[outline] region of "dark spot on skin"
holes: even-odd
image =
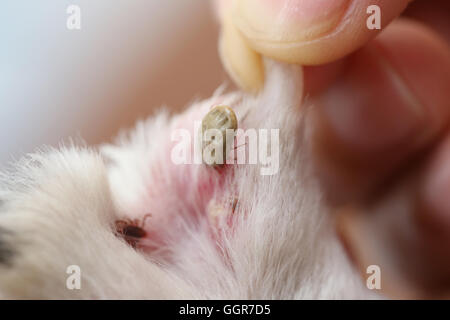
[[[129,225],[131,226],[126,226],[122,231],[124,236],[129,237],[137,238],[141,238],[146,236],[146,232],[141,228],[136,226],[133,226]]]
[[[115,221],[116,232],[114,233],[118,236],[122,237],[128,244],[134,248],[136,248],[139,242],[139,240],[147,236],[147,233],[144,228],[146,224],[147,219],[151,218],[152,215],[149,213],[144,216],[141,220],[137,219],[132,220],[128,219],[119,220]]]
[[[0,227],[0,265],[6,266],[7,267],[11,267],[12,263],[12,259],[15,254],[15,252],[8,241],[8,239],[11,235],[12,234],[10,231]]]

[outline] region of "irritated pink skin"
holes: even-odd
[[[148,253],[160,258],[171,259],[165,252],[170,248],[170,244],[179,241],[186,241],[187,238],[183,224],[196,225],[200,228],[209,228],[211,232],[211,241],[217,241],[222,230],[218,230],[208,217],[208,206],[211,200],[221,200],[225,192],[224,183],[233,173],[233,165],[225,165],[218,167],[211,167],[205,164],[175,164],[171,158],[172,149],[179,142],[170,140],[172,132],[177,129],[187,129],[191,134],[191,151],[190,158],[194,163],[194,121],[201,121],[210,108],[220,104],[220,98],[216,103],[209,105],[201,105],[193,107],[176,119],[164,139],[158,143],[158,147],[161,151],[157,153],[157,158],[150,163],[152,175],[151,183],[148,187],[148,195],[151,200],[146,203],[147,210],[152,216],[144,226],[147,236],[139,241],[137,247]]]

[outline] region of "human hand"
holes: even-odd
[[[249,91],[257,91],[265,81],[261,57],[266,56],[278,60],[305,65],[305,92],[312,107],[309,117],[312,128],[312,142],[318,176],[329,201],[339,210],[338,221],[339,231],[352,257],[363,273],[368,264],[378,264],[382,271],[382,287],[393,295],[403,297],[448,296],[450,288],[450,139],[448,129],[450,117],[450,4],[444,0],[417,0],[404,12],[409,0],[247,0],[231,1],[218,1],[219,15],[222,22],[221,56],[228,71],[240,86]],[[381,31],[368,29],[366,21],[370,16],[366,9],[371,5],[377,5],[381,10]],[[402,13],[417,20],[398,18]]]

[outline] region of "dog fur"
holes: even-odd
[[[300,67],[267,62],[267,78],[264,90],[256,97],[237,92],[226,95],[218,93],[206,101],[195,103],[182,114],[173,116],[164,111],[139,125],[130,133],[121,135],[116,144],[103,146],[99,149],[73,146],[47,150],[25,157],[10,170],[1,174],[0,189],[0,298],[15,299],[340,299],[373,297],[351,266],[334,232],[333,219],[323,201],[312,170],[308,144],[307,106],[302,100],[302,73]],[[190,120],[217,101],[234,105],[238,114],[246,112],[245,125],[252,128],[280,128],[280,173],[270,176],[260,176],[260,165],[236,165],[221,183],[213,171],[190,167],[170,168],[161,155],[174,128]],[[134,219],[142,216],[152,207],[154,231],[159,235],[151,250],[135,250],[114,233],[114,221],[126,217]],[[226,214],[230,214],[229,198],[238,198],[232,228],[219,224],[211,234],[211,207],[197,204],[213,203]],[[77,264],[82,270],[80,291],[66,288],[67,268]],[[213,177],[212,193],[206,199],[193,187],[203,176]],[[177,170],[189,170],[189,182],[183,194],[171,193],[178,179]]]

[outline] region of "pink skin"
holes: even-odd
[[[217,225],[212,224],[207,215],[209,202],[213,199],[217,201],[223,198],[224,194],[223,182],[233,174],[233,166],[227,165],[217,168],[210,167],[205,164],[184,164],[178,165],[173,163],[171,157],[172,148],[179,142],[171,140],[171,133],[177,129],[186,129],[191,133],[192,139],[191,144],[193,149],[194,121],[200,121],[212,106],[220,104],[220,98],[216,103],[209,105],[195,105],[178,117],[172,127],[168,130],[164,141],[159,141],[158,145],[161,150],[158,154],[156,160],[149,164],[152,172],[151,185],[148,185],[148,194],[149,200],[139,205],[146,212],[151,213],[151,217],[143,227],[147,235],[139,240],[136,247],[152,255],[165,259],[170,258],[164,253],[171,242],[187,237],[182,237],[184,230],[180,225],[187,223],[202,226],[208,224],[211,229],[211,236],[213,241],[219,240],[221,231]],[[228,217],[228,226],[231,226],[231,221]],[[130,216],[138,216],[130,211]],[[235,208],[234,203],[230,208]]]

